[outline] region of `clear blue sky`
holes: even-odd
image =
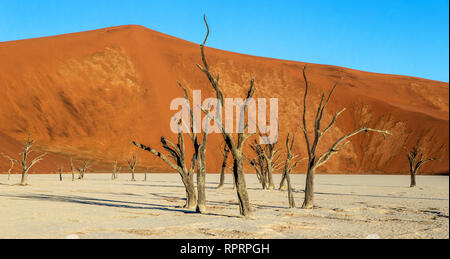
[[[203,13],[207,15],[212,31],[208,46],[231,51],[260,56],[342,66],[366,71],[414,76],[449,82],[449,0],[307,0],[229,0],[225,1],[215,0],[119,0],[0,0],[0,41],[7,41],[68,33],[128,24],[137,24],[199,44],[203,39],[205,30],[202,21]]]

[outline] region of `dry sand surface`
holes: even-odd
[[[83,239],[88,238],[223,238],[231,239],[246,238],[365,238],[369,236],[384,238],[449,238],[449,176],[418,176],[419,187],[414,189],[408,188],[409,176],[317,175],[316,202],[318,208],[314,210],[287,209],[287,193],[278,190],[268,191],[261,190],[254,175],[247,175],[250,198],[255,209],[256,219],[239,219],[235,193],[229,182],[223,190],[216,190],[218,175],[212,174],[207,176],[207,194],[209,214],[199,215],[180,207],[184,202],[184,189],[177,174],[150,174],[146,183],[142,181],[144,175],[137,175],[138,182],[131,182],[129,174],[121,174],[118,181],[111,181],[108,174],[89,174],[85,180],[72,182],[70,175],[64,175],[64,181],[60,183],[57,175],[30,175],[30,186],[23,187],[12,184],[19,181],[19,175],[14,175],[9,184],[6,175],[0,175],[0,238],[65,238],[71,234]],[[305,175],[293,175],[293,181],[296,187],[295,194],[297,205],[302,204]],[[280,176],[276,175],[274,180],[279,181]],[[227,180],[232,180],[227,174]]]

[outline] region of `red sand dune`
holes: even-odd
[[[160,148],[160,136],[174,137],[169,130],[170,117],[175,113],[169,110],[171,99],[183,96],[177,85],[178,80],[190,89],[202,89],[203,99],[215,96],[205,77],[194,64],[201,62],[199,46],[140,26],[123,26],[86,32],[43,38],[0,43],[0,151],[17,157],[28,131],[37,142],[36,147],[51,154],[31,171],[41,173],[56,172],[59,163],[69,168],[68,160],[72,155],[76,160],[89,159],[99,169],[110,169],[112,161],[118,160],[125,166],[125,160],[136,151],[142,167],[148,167],[155,172],[168,171],[168,167],[149,153],[138,151],[130,143],[131,139]],[[310,121],[323,91],[329,91],[338,78],[343,78],[325,115],[324,124],[330,120],[333,113],[346,107],[346,111],[322,143],[322,150],[340,135],[354,130],[363,125],[391,130],[395,134],[384,141],[382,136],[372,134],[368,138],[365,133],[353,138],[351,144],[331,159],[320,171],[326,173],[403,173],[409,169],[403,145],[412,145],[419,136],[434,136],[434,141],[428,145],[449,144],[449,87],[448,83],[403,76],[378,74],[325,65],[310,64],[308,72],[312,87],[310,98]],[[256,97],[279,98],[281,148],[288,133],[298,129],[304,91],[304,82],[300,73],[305,63],[263,58],[239,54],[208,48],[207,53],[213,72],[220,72],[222,87],[228,97],[243,97],[249,85],[250,78],[254,75],[258,89]],[[222,157],[218,147],[222,136],[212,135],[208,144],[207,165],[209,172],[218,172]],[[448,150],[442,160],[428,165],[423,170],[428,173],[449,173]],[[295,151],[306,157],[304,137],[298,133]],[[0,158],[0,172],[5,172],[9,166],[9,160]],[[303,172],[306,168],[304,162],[296,171]]]

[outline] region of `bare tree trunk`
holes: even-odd
[[[8,170],[8,181],[10,181],[11,175],[11,173],[14,167],[15,162],[14,161],[14,160],[9,157],[5,155],[2,156],[6,156],[5,157],[10,159],[10,168]]]
[[[292,152],[294,146],[295,138],[295,134],[291,139],[291,135],[289,132],[288,135],[286,139],[286,159],[284,169],[283,178],[280,185],[282,186],[284,181],[286,180],[287,182],[288,196],[289,208],[295,208],[296,206],[294,198],[293,193],[290,175],[292,170],[296,168],[300,162],[304,160],[304,159],[299,160],[295,161],[297,162],[291,163],[293,159],[297,157],[297,155],[294,155]]]
[[[199,162],[198,166],[197,179],[197,186],[198,196],[197,207],[196,211],[200,213],[206,213],[206,197],[205,182],[206,180],[205,161],[203,157]]]
[[[21,181],[20,185],[27,185],[28,175],[28,170],[24,169],[23,168],[22,173]]]
[[[262,186],[263,191],[264,190],[267,190],[268,188],[266,184],[266,179],[265,175],[262,175],[260,182]]]
[[[197,184],[198,198],[197,207],[196,211],[200,213],[206,213],[206,194],[205,187],[206,175],[205,154],[205,147],[203,147],[203,151],[201,147],[198,154],[200,157],[197,158]]]
[[[251,206],[249,200],[249,198],[246,185],[245,178],[243,163],[243,158],[241,154],[237,154],[235,155],[234,164],[234,175],[237,191],[237,193],[239,201],[240,210],[240,214],[245,217],[253,215]]]
[[[11,175],[11,173],[14,167],[15,163],[15,161],[19,162],[18,161],[14,159],[9,156],[2,153],[1,154],[1,155],[10,160],[10,168],[8,170],[8,181],[10,181]]]
[[[287,173],[285,176],[287,182],[288,194],[289,208],[296,208],[296,206],[293,194],[292,186],[291,184],[290,173]]]
[[[137,162],[137,158],[136,154],[133,154],[132,158],[129,160],[127,160],[127,162],[129,166],[131,173],[131,181],[135,182],[136,181],[135,176],[135,170]]]
[[[227,165],[227,160],[229,156],[230,151],[229,148],[228,149],[226,145],[224,145],[224,150],[222,151],[223,157],[223,161],[221,170],[219,186],[218,185],[217,189],[221,189],[224,187],[225,181],[225,176]]]
[[[263,190],[269,189],[267,187],[267,174],[265,173],[266,171],[264,158],[258,155],[257,158],[251,159],[247,159],[252,166],[255,170],[255,173],[259,182],[261,185]]]
[[[29,153],[29,144],[27,143],[24,151],[22,154],[22,174],[21,181],[20,185],[27,185],[28,173],[29,169],[27,165],[27,157]]]
[[[280,180],[279,190],[286,190],[287,186],[286,185],[286,174],[283,174],[282,177],[281,182]]]
[[[89,166],[88,167],[88,163],[87,161],[83,161],[83,167],[78,168],[79,176],[79,180],[83,180],[85,177],[87,170]]]
[[[121,169],[121,167],[118,167],[118,163],[116,160],[113,165],[112,176],[112,180],[116,180],[118,179],[118,175]]]
[[[63,167],[61,167],[57,170],[59,170],[59,175],[60,181],[63,181],[62,175]]]
[[[134,167],[132,170],[131,168],[131,173],[132,177],[131,181],[136,181],[135,178],[135,172]]]
[[[305,197],[304,202],[302,206],[303,209],[313,209],[314,205],[314,182],[315,172],[315,168],[308,168],[307,176],[306,180],[305,191]]]
[[[267,168],[266,163],[262,154],[260,154],[258,155],[258,159],[259,173],[260,177],[259,177],[261,185],[263,190],[267,190],[269,188],[268,183],[268,172]],[[258,169],[256,173],[258,174]]]
[[[217,189],[221,189],[224,188],[225,180],[225,175],[226,171],[224,170],[227,168],[222,166],[221,172],[220,175],[219,184],[217,188]]]
[[[10,181],[11,176],[12,166],[8,171],[8,181]]]
[[[73,164],[73,160],[74,159],[70,158],[71,171],[72,175],[72,181],[75,181],[75,168]]]
[[[271,165],[268,165],[267,175],[268,177],[268,189],[270,190],[274,190],[275,188],[273,177],[273,172],[272,174],[273,169]]]
[[[416,173],[412,171],[411,172],[411,182],[410,186],[411,188],[416,187],[417,183],[416,185]]]
[[[188,175],[190,176],[182,176],[182,181],[185,187],[186,193],[186,203],[184,207],[185,208],[191,209],[195,209],[197,206],[197,200],[195,187],[193,177],[193,175]]]

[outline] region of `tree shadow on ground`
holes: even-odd
[[[144,184],[125,184],[123,185],[129,186],[146,187],[156,187],[173,188],[180,188],[184,189],[185,188],[181,185],[162,185],[152,184],[148,184],[142,183]],[[205,187],[205,189],[216,189],[218,188],[212,187]]]
[[[348,196],[361,197],[376,198],[380,198],[399,199],[403,199],[422,200],[443,201],[447,201],[450,199],[440,198],[433,198],[417,197],[397,196],[376,195],[364,194],[335,193],[319,192],[315,192],[315,194],[322,195],[342,196]],[[304,192],[304,189],[303,191],[300,192]]]
[[[118,208],[133,209],[154,210],[158,210],[171,212],[175,212],[187,214],[197,214],[195,211],[186,209],[178,206],[170,206],[157,204],[122,201],[118,200],[100,199],[87,197],[75,196],[54,195],[42,194],[29,194],[25,195],[0,195],[0,196],[4,197],[24,199],[39,200],[51,202],[61,202],[88,205],[109,207]],[[213,213],[207,213],[206,215],[214,216],[231,217],[235,216],[217,214]],[[185,200],[184,198],[179,200]]]
[[[212,201],[208,200],[207,202],[207,206],[210,205],[220,205],[235,206],[239,206],[239,204],[236,200],[236,202],[216,201]],[[258,208],[259,209],[269,208],[271,209],[275,208],[276,209],[285,209],[288,207],[279,206],[267,205],[254,203],[250,203],[253,204],[251,205]],[[172,196],[171,196],[152,193],[149,194],[158,197],[169,199],[176,199],[176,197]]]

